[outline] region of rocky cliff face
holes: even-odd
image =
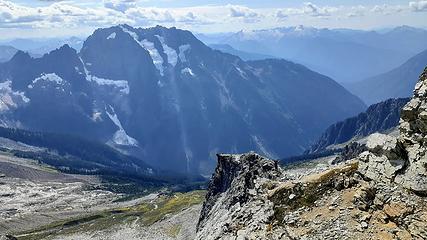
[[[267,183],[272,180],[278,180],[281,175],[277,162],[270,160],[253,153],[238,155],[228,155],[222,154],[218,155],[218,164],[210,183],[197,228],[198,230],[197,239],[234,239],[234,235],[250,236],[255,239],[264,239],[266,236],[264,230],[274,213],[271,202],[266,199],[267,189],[263,184]]]
[[[413,99],[402,109],[400,127],[401,134],[398,138],[381,134],[371,135],[366,146],[367,150],[354,158],[335,165],[330,164],[332,159],[321,159],[293,166],[278,167],[276,163],[253,153],[238,155],[219,155],[217,168],[210,184],[197,229],[197,239],[427,239],[427,201],[426,144],[427,126],[426,122],[427,110],[427,67],[416,87]]]
[[[331,145],[344,143],[352,139],[357,138],[364,137],[376,132],[384,132],[389,129],[395,127],[399,124],[400,114],[402,107],[411,99],[407,98],[401,98],[397,99],[390,99],[380,103],[372,105],[364,112],[358,115],[339,122],[332,125],[324,132],[315,144],[313,144],[308,153],[312,153],[321,152]]]

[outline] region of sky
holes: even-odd
[[[404,25],[416,27],[427,28],[427,0],[390,0],[386,1],[374,0],[315,0],[307,1],[285,0],[237,0],[233,1],[215,0],[111,0],[0,0],[0,39],[25,38],[61,37],[70,36],[87,36],[97,28],[106,27],[119,24],[127,24],[137,27],[146,27],[160,25],[169,27],[173,26],[199,33],[233,32],[243,30],[251,30],[302,25],[323,28],[345,28],[369,30],[387,28]]]

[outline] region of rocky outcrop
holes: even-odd
[[[325,161],[317,160],[306,164],[304,171],[307,175],[294,175],[295,169],[277,167],[276,163],[253,153],[240,155],[219,155],[218,166],[210,184],[197,229],[197,239],[246,239],[250,240],[261,239],[418,239],[427,239],[427,215],[427,204],[424,197],[411,193],[397,184],[369,180],[358,172],[360,161],[354,160],[336,165],[329,165],[328,169],[324,170]]]
[[[361,154],[360,159],[359,171],[366,177],[372,180],[389,183],[392,182],[400,184],[407,188],[416,192],[426,194],[427,192],[427,128],[427,68],[426,68],[415,88],[413,97],[410,102],[406,104],[402,110],[400,123],[399,127],[401,135],[397,138],[391,136],[380,134],[375,134],[369,138],[367,146],[369,150]]]
[[[401,98],[397,99],[391,99],[372,105],[364,112],[354,117],[349,118],[334,124],[329,127],[311,147],[306,153],[315,153],[323,151],[329,146],[344,143],[352,139],[364,137],[376,132],[385,132],[390,129],[397,126],[399,123],[401,108],[411,99],[407,98]]]
[[[236,155],[219,154],[217,167],[209,185],[206,200],[203,205],[197,229],[197,239],[234,239],[237,237],[249,237],[252,239],[266,239],[265,230],[274,213],[272,203],[267,199],[268,187],[266,183],[279,179],[281,175],[277,162],[268,159],[254,153],[246,153],[248,154]]]

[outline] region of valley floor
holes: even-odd
[[[100,190],[101,180],[94,176],[75,175],[65,174],[31,160],[17,158],[2,152],[0,159],[0,235],[11,235],[19,239],[189,239],[194,238],[196,226],[205,191],[195,191],[187,193],[168,193],[165,189],[143,196],[138,196],[134,198],[104,190]]]

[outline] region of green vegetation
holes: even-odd
[[[177,193],[172,196],[165,199],[159,203],[157,208],[147,213],[143,221],[145,225],[150,225],[160,220],[167,215],[179,212],[186,208],[187,208],[193,205],[198,204],[203,202],[205,198],[205,191],[197,191],[189,193]]]
[[[317,200],[330,190],[337,189],[339,188],[338,182],[343,182],[344,176],[351,176],[358,170],[358,162],[353,162],[343,167],[331,169],[317,175],[313,175],[314,177],[301,182],[299,182],[284,186],[276,190],[269,198],[274,204],[274,218],[281,224],[283,219],[289,212],[304,206],[312,206],[315,202]],[[294,195],[293,199],[288,197]]]
[[[61,221],[54,222],[48,225],[29,231],[15,234],[19,240],[49,239],[51,237],[76,233],[88,233],[103,230],[111,230],[113,226],[130,223],[137,224],[143,226],[147,226],[165,218],[166,216],[175,214],[193,205],[202,203],[205,197],[206,191],[194,191],[186,193],[175,193],[167,195],[162,195],[152,202],[148,201],[132,206],[121,207],[87,215]],[[166,233],[171,236],[175,236],[180,233],[181,225],[175,225]]]

